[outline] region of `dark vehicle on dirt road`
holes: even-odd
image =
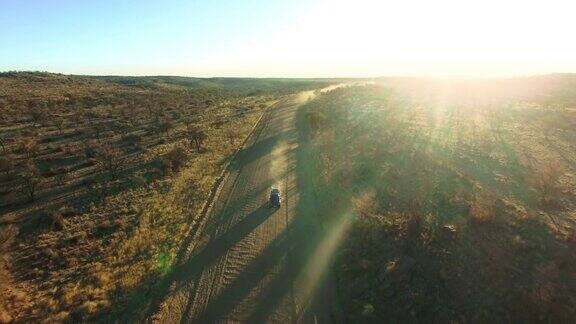
[[[269,200],[269,205],[270,207],[279,208],[281,205],[281,198],[279,189],[275,188],[272,188],[270,193]]]

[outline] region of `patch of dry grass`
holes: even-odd
[[[307,104],[308,114],[304,121],[313,132],[309,140],[313,150],[318,198],[323,209],[319,213],[328,224],[342,212],[342,208],[334,208],[335,202],[346,206],[345,211],[355,215],[355,220],[345,237],[336,262],[339,296],[349,322],[486,322],[490,321],[519,322],[570,322],[576,315],[575,275],[573,245],[576,204],[576,182],[573,176],[576,165],[576,128],[570,128],[576,118],[563,98],[550,97],[545,92],[559,89],[533,89],[549,100],[560,100],[553,105],[541,101],[542,97],[514,89],[490,88],[501,81],[455,82],[451,92],[445,87],[418,87],[406,80],[387,80],[385,84],[398,90],[377,86],[351,87],[332,91]],[[516,83],[534,86],[534,80],[503,80],[502,85]],[[467,89],[463,93],[453,89]]]
[[[11,290],[18,285],[27,296],[34,296],[34,302],[24,299],[12,303],[8,315],[19,321],[88,321],[126,300],[132,289],[149,285],[171,266],[179,244],[197,220],[199,211],[227,158],[239,146],[262,111],[283,94],[323,84],[311,82],[242,81],[232,82],[233,86],[203,87],[203,81],[194,79],[188,84],[180,83],[165,87],[170,81],[135,79],[130,87],[120,79],[77,77],[38,73],[0,74],[0,140],[0,222],[15,222],[22,232],[8,251],[13,260]]]

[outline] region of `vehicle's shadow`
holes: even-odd
[[[294,230],[287,228],[267,245],[265,249],[250,262],[234,280],[232,283],[227,286],[212,300],[204,311],[194,318],[190,318],[191,315],[189,310],[192,305],[193,300],[189,298],[189,304],[181,323],[188,323],[194,321],[200,323],[212,323],[216,322],[232,312],[235,306],[256,287],[262,282],[263,278],[270,274],[271,270],[277,265],[285,259],[291,249],[293,248],[298,237],[292,234]]]
[[[296,189],[300,195],[296,206],[290,206],[294,211],[294,218],[284,231],[279,235],[257,256],[244,268],[240,274],[211,301],[204,312],[194,318],[184,318],[181,322],[213,323],[226,318],[243,299],[260,285],[253,307],[247,319],[241,319],[247,323],[260,323],[279,320],[272,317],[282,304],[294,297],[292,289],[300,276],[310,276],[302,271],[311,262],[315,262],[311,258],[325,234],[319,223],[316,207],[316,202],[311,175],[313,171],[313,166],[305,144],[307,134],[303,133],[302,115],[296,129],[284,133],[285,137],[298,140],[301,145],[285,152],[291,159],[295,159],[295,165],[290,165],[285,172],[290,173],[294,172],[296,176],[296,188],[290,188],[289,193]],[[311,292],[307,303],[296,306],[292,304],[292,320],[299,322],[311,322],[316,319],[329,322],[334,319],[321,316],[308,317],[308,312],[315,312],[317,300],[326,297],[324,283],[328,275],[327,271],[317,278],[317,289]],[[295,309],[303,306],[307,309]]]
[[[171,288],[182,289],[187,283],[197,281],[205,269],[212,264],[232,247],[254,230],[274,213],[277,209],[269,208],[267,203],[260,206],[235,224],[224,234],[208,243],[205,247],[192,256],[185,262],[175,265],[160,281],[155,284],[153,288],[142,291],[133,291],[134,296],[122,314],[112,314],[104,321],[119,322],[141,322],[150,316],[159,309],[160,304]]]
[[[173,269],[176,274],[174,278],[178,281],[191,280],[196,280],[195,276],[199,275],[204,269],[222,255],[233,246],[244,238],[276,211],[274,208],[269,208],[267,203],[262,205],[246,216],[225,233],[212,241],[203,249],[195,255],[187,262]]]
[[[288,171],[295,174],[296,178],[295,188],[290,189],[297,191],[299,198],[296,206],[292,206],[295,210],[295,216],[290,234],[293,239],[290,247],[287,251],[287,256],[278,274],[262,288],[251,313],[247,319],[246,323],[262,323],[272,320],[271,316],[286,297],[297,292],[293,290],[295,284],[299,281],[308,279],[314,275],[310,273],[310,265],[316,264],[315,253],[330,231],[320,220],[320,205],[319,198],[314,188],[315,158],[311,151],[304,110],[300,108],[295,115],[296,127],[292,135],[298,142],[298,146],[288,152],[295,161]],[[333,322],[338,323],[342,321],[332,308],[337,306],[329,290],[327,283],[331,276],[331,268],[334,255],[328,255],[325,267],[315,279],[315,288],[306,296],[300,296],[308,300],[299,300],[299,306],[293,305],[292,321],[300,323],[328,323]],[[341,205],[333,201],[331,213],[340,213]]]
[[[131,294],[130,303],[124,307],[125,313],[112,315],[108,319],[119,319],[123,322],[136,322],[151,321],[150,316],[159,310],[162,302],[168,294],[191,288],[200,279],[204,270],[219,260],[225,253],[251,233],[277,211],[265,203],[240,220],[220,236],[211,238],[207,245],[190,255],[188,248],[194,238],[195,229],[191,229],[176,256],[174,265],[169,272],[151,287],[136,288]],[[288,255],[292,249],[299,246],[306,229],[298,229],[300,222],[295,221],[269,243],[260,254],[250,261],[235,279],[211,300],[202,314],[191,314],[195,297],[189,295],[185,309],[176,310],[183,315],[182,322],[194,322],[207,323],[229,314],[240,301],[270,273],[272,268],[280,264],[280,272],[288,275],[284,278],[271,277],[272,282],[281,281],[271,286],[278,287],[278,294],[271,296],[270,301],[279,300],[286,295],[296,273],[296,269],[301,267],[300,262],[295,262],[289,273],[284,269]],[[237,171],[259,159],[268,159],[280,141],[293,141],[298,133],[293,129],[288,129],[282,124],[276,125],[276,120],[283,121],[278,117],[271,119],[269,126],[278,131],[273,135],[261,138],[243,150],[239,151],[230,165],[231,169]],[[214,223],[222,224],[228,220],[230,213],[241,208],[258,197],[269,188],[274,179],[264,181],[244,194],[242,198],[235,199],[230,204],[226,203],[221,211],[216,211],[207,227],[209,234]],[[283,170],[276,177],[284,178],[287,172]],[[283,153],[293,156],[295,150],[291,149]],[[286,113],[279,110],[279,114]]]

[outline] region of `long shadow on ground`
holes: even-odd
[[[250,262],[235,280],[222,291],[215,299],[211,301],[206,310],[198,316],[197,322],[202,323],[210,323],[214,322],[223,316],[230,313],[241,299],[247,295],[252,289],[258,285],[261,281],[277,264],[283,260],[292,249],[299,238],[292,234],[294,229],[288,228],[281,233],[256,257]]]
[[[268,208],[268,205],[262,205],[240,221],[220,237],[211,242],[203,249],[192,257],[186,262],[173,268],[170,273],[163,278],[151,289],[142,293],[139,299],[135,299],[132,303],[125,307],[124,313],[119,316],[120,322],[125,322],[140,321],[149,316],[151,312],[157,310],[162,299],[168,292],[171,285],[175,282],[177,289],[187,282],[197,280],[205,269],[214,262],[233,246],[240,241],[273,214],[275,209]]]

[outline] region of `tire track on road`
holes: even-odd
[[[307,321],[315,316],[301,316],[311,299],[297,281],[307,262],[315,240],[310,240],[317,232],[312,229],[309,218],[315,216],[306,212],[302,213],[296,170],[296,153],[299,148],[299,133],[296,127],[296,114],[304,96],[294,96],[288,100],[284,100],[265,112],[258,125],[244,147],[230,164],[230,174],[222,185],[222,189],[208,216],[203,241],[193,252],[189,262],[182,269],[181,277],[187,278],[177,285],[175,296],[169,303],[176,304],[165,307],[163,316],[158,316],[161,322],[177,323],[254,322],[278,322],[282,323]],[[283,189],[283,203],[279,210],[267,208],[268,190],[273,183]],[[305,312],[312,314],[318,308],[314,307]]]

